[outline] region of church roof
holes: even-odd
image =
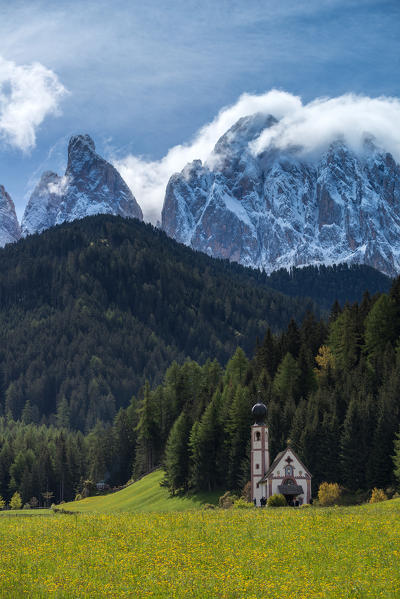
[[[311,477],[312,476],[308,469],[306,468],[302,462],[298,457],[291,447],[287,447],[286,449],[277,454],[276,458],[275,458],[270,467],[261,480],[260,483],[266,482],[272,473],[280,462],[284,455],[289,451],[293,454],[293,455],[298,461],[303,468],[306,473]]]

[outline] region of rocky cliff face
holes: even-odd
[[[260,267],[269,272],[279,268],[312,264],[355,263],[366,263],[392,276],[400,274],[400,168],[391,155],[379,150],[367,138],[361,151],[356,153],[339,140],[335,142],[321,156],[305,157],[299,147],[283,151],[273,146],[255,157],[248,146],[263,130],[276,122],[271,116],[256,115],[241,119],[220,139],[206,164],[196,161],[186,166],[181,173],[172,176],[167,187],[162,216],[162,229],[177,240],[216,257],[227,258],[247,266]]]
[[[87,135],[79,135],[71,138],[68,149],[68,165],[64,176],[60,177],[54,173],[48,172],[44,173],[39,183],[31,195],[22,220],[22,235],[38,232],[66,221],[70,221],[101,213],[119,215],[125,217],[135,217],[143,220],[142,212],[132,193],[115,168],[96,153],[93,140]]]
[[[11,198],[2,185],[0,185],[0,247],[2,247],[8,243],[16,242],[21,236],[21,232],[15,210],[14,204]]]

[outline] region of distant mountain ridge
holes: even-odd
[[[68,162],[66,171],[63,177],[51,172],[45,172],[32,194],[26,207],[21,225],[22,235],[40,232],[54,225],[79,219],[96,214],[111,214],[126,217],[135,217],[142,220],[142,212],[132,193],[116,169],[95,152],[95,144],[89,135],[78,135],[71,138],[68,147]]]
[[[20,226],[17,217],[14,204],[10,196],[5,189],[3,185],[0,185],[0,247],[2,247],[8,243],[12,243],[16,241],[20,238],[21,234]]]
[[[258,113],[240,119],[219,139],[207,161],[194,160],[179,173],[172,175],[167,185],[162,214],[161,228],[175,240],[214,257],[227,259],[271,273],[282,268],[313,265],[366,264],[392,277],[400,273],[400,167],[391,155],[376,146],[370,136],[365,133],[363,147],[356,152],[341,139],[334,140],[325,151],[313,156],[305,155],[300,147],[279,148],[279,138],[259,155],[251,149],[261,133],[274,127],[278,122],[273,116]],[[3,187],[0,188],[0,245],[16,241],[22,236],[41,232],[55,225],[100,213],[143,219],[142,211],[133,194],[115,168],[96,153],[93,140],[87,135],[75,135],[69,142],[67,168],[63,177],[48,170],[42,176],[27,204],[20,227],[17,219],[13,202]]]
[[[263,269],[269,273],[280,268],[314,264],[365,263],[393,277],[400,272],[400,167],[390,154],[378,149],[366,134],[363,149],[357,153],[349,148],[343,140],[334,141],[323,155],[307,159],[299,148],[279,149],[276,145],[255,156],[250,146],[265,129],[273,126],[277,121],[270,115],[257,114],[241,119],[223,135],[206,163],[196,160],[186,166],[180,174],[174,174],[168,183],[162,214],[162,227],[171,237],[209,255],[236,261],[244,265]]]
[[[55,225],[97,214],[108,214],[125,217],[143,219],[142,211],[131,191],[116,169],[96,153],[94,143],[89,135],[76,135],[70,139],[68,147],[68,161],[66,173],[62,176],[50,171],[44,172],[29,199],[20,226],[15,211],[14,203],[4,187],[0,185],[0,247],[16,241],[22,236],[41,232]]]

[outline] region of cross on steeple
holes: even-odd
[[[289,464],[293,461],[291,457],[289,456],[288,456],[285,461]]]

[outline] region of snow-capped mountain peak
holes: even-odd
[[[356,262],[369,264],[392,276],[400,273],[400,168],[391,155],[376,147],[373,139],[367,134],[359,153],[349,147],[343,139],[337,139],[319,156],[305,156],[301,148],[279,149],[279,142],[257,155],[252,152],[253,143],[264,129],[277,123],[274,118],[263,115],[241,118],[218,142],[210,158],[204,165],[196,161],[171,178],[168,184],[162,214],[162,228],[177,240],[216,257],[226,258],[270,272],[278,268],[314,264],[330,264],[342,262]]]
[[[24,235],[41,231],[57,224],[82,218],[86,216],[102,213],[119,215],[125,217],[135,217],[143,220],[142,212],[132,193],[120,175],[113,166],[96,153],[94,142],[89,135],[76,135],[70,139],[68,147],[68,161],[65,175],[61,177],[49,171],[43,174],[38,184],[32,194],[26,207],[22,221],[22,230]]]
[[[15,210],[14,204],[10,196],[6,191],[3,185],[0,185],[0,247],[2,247],[8,243],[16,242],[21,236],[21,232]]]

